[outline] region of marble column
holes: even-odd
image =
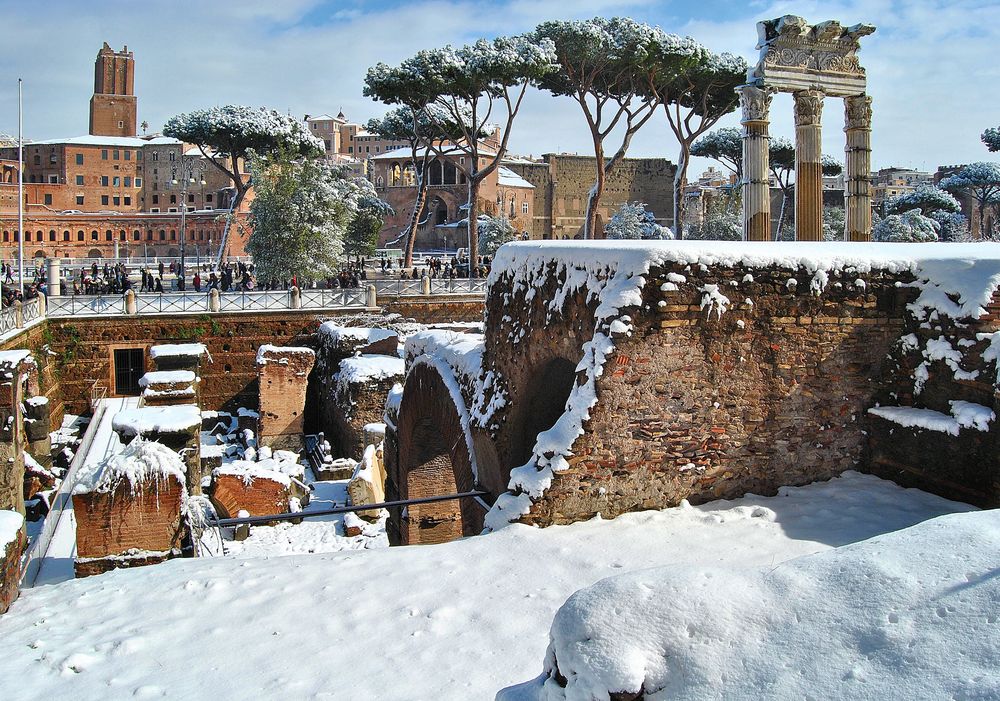
[[[744,240],[767,241],[772,239],[771,228],[769,175],[769,108],[774,92],[773,88],[745,85],[738,88],[742,109],[743,136],[742,141],[743,163],[742,188]]]
[[[813,241],[823,240],[822,220],[823,206],[822,147],[821,121],[824,93],[818,90],[805,90],[794,93],[796,135],[795,148],[795,222],[796,240]]]
[[[845,177],[846,241],[870,241],[872,232],[871,160],[871,97],[864,94],[845,98],[845,114],[846,152]]]

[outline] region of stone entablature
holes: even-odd
[[[875,27],[868,24],[858,24],[845,28],[838,21],[828,21],[810,25],[802,17],[787,15],[780,18],[757,23],[759,41],[756,48],[760,51],[759,61],[748,73],[748,82],[767,84],[781,91],[793,92],[821,87],[830,96],[847,97],[863,93],[866,88],[866,73],[857,56],[860,46],[859,39],[875,32]]]

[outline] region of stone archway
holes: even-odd
[[[438,368],[422,362],[408,372],[399,412],[398,439],[398,461],[387,477],[386,498],[412,499],[471,491],[476,487],[465,431],[462,426],[459,409]],[[445,542],[481,532],[484,512],[481,506],[472,499],[465,499],[410,506],[403,510],[393,510],[388,525],[390,541],[394,544],[420,544]]]
[[[508,470],[525,464],[531,456],[539,433],[549,430],[564,413],[566,402],[576,382],[576,363],[560,356],[549,360],[528,375],[521,394],[516,403],[516,410],[512,423],[513,429],[509,435]]]
[[[94,259],[99,259],[103,258],[103,254],[100,250],[95,248],[90,250],[87,257]]]

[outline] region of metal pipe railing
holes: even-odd
[[[267,524],[279,521],[287,521],[313,517],[339,514],[351,512],[375,510],[469,498],[480,498],[489,494],[488,492],[476,490],[457,494],[428,497],[406,500],[401,500],[371,504],[337,507],[329,509],[259,516],[254,516],[219,519],[212,520],[211,525],[215,527],[224,527],[245,524],[254,525]]]

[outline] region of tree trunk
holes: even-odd
[[[788,193],[784,189],[782,192],[782,204],[779,213],[779,218],[775,238],[776,241],[781,241],[782,239],[786,208],[788,199]]]
[[[426,179],[424,175],[419,175],[417,185],[417,196],[413,211],[410,220],[405,244],[404,261],[404,267],[408,268],[412,266],[412,262],[418,223],[420,215],[426,203],[427,193]]]
[[[478,264],[478,194],[480,183],[476,177],[469,177],[469,184],[468,217],[468,231],[469,253],[470,277],[474,277],[474,270]]]
[[[686,174],[689,162],[689,145],[682,143],[677,168],[675,174],[673,188],[673,207],[674,229],[675,238],[679,240],[683,239],[683,220],[686,207],[685,207],[683,191],[686,183]]]

